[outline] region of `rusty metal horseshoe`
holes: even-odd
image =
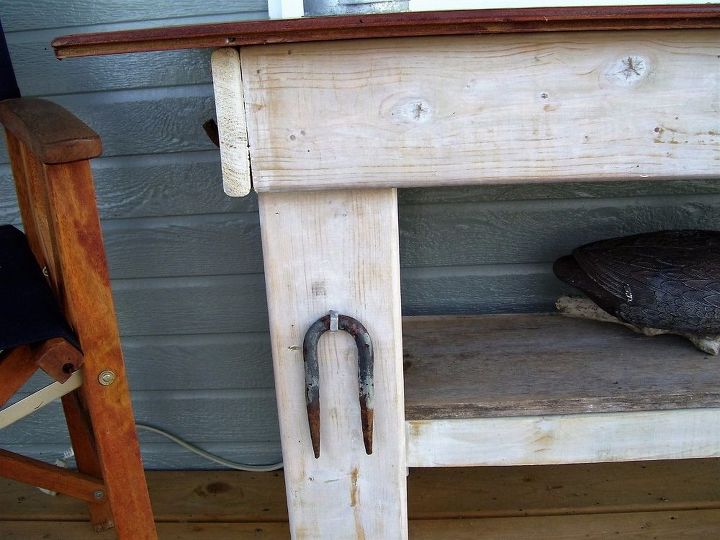
[[[372,341],[368,332],[360,322],[351,317],[331,311],[311,325],[304,337],[303,348],[305,375],[307,413],[313,450],[315,458],[319,458],[320,452],[320,414],[319,369],[317,349],[321,335],[327,331],[336,331],[341,330],[348,333],[354,338],[358,353],[358,374],[359,398],[363,438],[365,449],[368,455],[372,454],[374,411],[374,357]]]

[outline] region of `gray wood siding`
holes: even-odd
[[[218,151],[208,140],[200,125],[214,114],[208,51],[184,51],[56,61],[48,48],[52,37],[69,33],[265,17],[265,1],[181,0],[150,3],[137,0],[18,0],[0,3],[0,11],[22,94],[48,97],[75,112],[102,136],[105,152],[93,165],[125,355],[138,419],[164,428],[232,459],[257,463],[277,460],[280,452],[273,386],[256,198],[232,199],[223,195]],[[514,312],[550,310],[557,295],[568,290],[552,276],[551,261],[580,244],[605,237],[666,228],[720,228],[720,181],[572,184],[409,190],[400,192],[400,218],[403,310],[405,314]],[[69,444],[66,432],[50,418],[60,410],[53,406],[0,432],[0,446],[55,460]],[[211,465],[154,435],[141,434],[145,464],[152,468],[207,468]],[[19,221],[4,144],[0,149],[0,223]],[[43,384],[42,377],[35,377],[28,389]]]

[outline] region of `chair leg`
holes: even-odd
[[[63,408],[79,472],[93,476],[97,478],[102,478],[101,467],[98,459],[96,445],[90,421],[81,400],[80,392],[76,390],[62,397]],[[113,517],[108,498],[104,489],[96,502],[88,503],[90,522],[97,532],[114,527]]]
[[[111,371],[115,374],[115,380],[106,386],[98,382],[99,369],[92,369],[93,361],[86,358],[84,371],[86,376],[85,382],[80,390],[92,426],[97,450],[97,455],[115,527],[119,540],[157,540],[157,535],[149,495],[147,489],[128,388],[122,363],[117,363]],[[105,369],[115,362],[104,362]]]
[[[144,474],[130,396],[119,339],[90,168],[86,160],[58,165],[45,165],[45,173],[60,270],[63,279],[66,311],[69,321],[79,336],[84,355],[83,384],[80,391],[93,431],[99,463],[119,540],[157,540],[157,535]]]

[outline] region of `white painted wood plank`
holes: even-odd
[[[63,383],[57,381],[6,407],[0,410],[0,429],[4,428],[42,408],[63,396],[80,387],[83,381],[81,371],[76,371]]]
[[[268,14],[270,19],[279,19],[298,18],[304,16],[304,5],[303,0],[268,0]]]
[[[247,134],[239,51],[233,48],[221,48],[213,51],[211,59],[216,112],[217,116],[224,192],[230,197],[243,197],[251,191],[251,177]]]
[[[291,528],[295,538],[308,539],[407,538],[407,529],[399,267],[396,192],[392,189],[282,194],[262,194],[259,199],[274,367]],[[302,346],[304,335],[311,324],[332,309],[355,318],[367,327],[375,349],[375,424],[372,456],[365,453],[361,429],[355,344],[343,331],[324,336],[320,343],[321,452],[318,460],[313,455],[307,419]]]
[[[694,178],[715,176],[720,158],[720,30],[660,31],[561,33],[397,39],[250,47],[242,49],[254,185],[257,191],[303,190],[391,186],[398,187],[571,180]]]
[[[407,422],[407,459],[409,467],[437,467],[503,465],[535,465],[716,457],[720,456],[720,408],[663,411],[474,419],[424,420]]]

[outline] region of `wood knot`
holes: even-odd
[[[606,78],[612,83],[618,86],[632,87],[636,85],[646,78],[650,71],[650,64],[648,59],[642,56],[634,54],[628,54],[614,60],[608,67],[605,72]]]
[[[427,100],[420,98],[404,98],[390,107],[389,116],[393,121],[403,123],[424,123],[430,120],[433,112],[430,104]]]

